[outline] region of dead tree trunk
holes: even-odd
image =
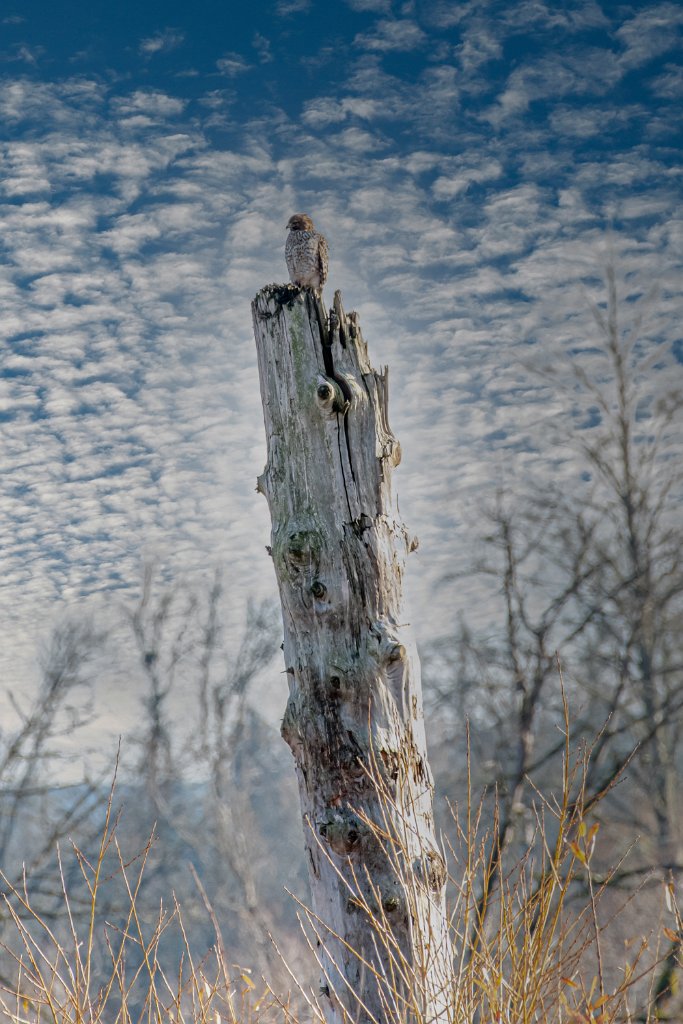
[[[388,374],[372,370],[355,313],[345,314],[337,291],[329,319],[312,293],[274,284],[261,290],[252,304],[269,459],[257,486],[268,500],[272,523],[272,553],[281,596],[285,636],[284,652],[290,694],[281,730],[296,760],[312,895],[311,919],[322,973],[321,1005],[326,1021],[446,1021],[451,981],[451,956],[444,903],[445,865],[435,840],[432,810],[433,784],[427,760],[419,665],[402,613],[402,578],[406,554],[416,546],[401,522],[391,488],[392,469],[400,462],[400,447],[389,428],[387,416]]]

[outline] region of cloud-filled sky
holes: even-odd
[[[261,285],[286,279],[283,251],[286,220],[294,211],[307,211],[330,240],[328,299],[341,287],[346,309],[357,309],[375,366],[391,365],[391,421],[405,454],[396,478],[403,516],[422,543],[410,566],[412,619],[423,641],[445,633],[464,599],[460,586],[443,580],[468,552],[478,505],[535,469],[572,476],[572,456],[543,442],[563,407],[533,365],[563,365],[595,343],[589,300],[600,298],[605,261],[614,257],[625,303],[658,284],[658,297],[643,325],[645,343],[664,343],[652,384],[682,370],[683,217],[681,208],[682,8],[673,2],[601,3],[596,0],[413,0],[199,0],[194,1],[5,0],[0,18],[2,161],[0,186],[2,331],[0,348],[2,685],[19,687],[34,678],[37,645],[61,613],[101,607],[136,594],[144,560],[156,560],[170,579],[200,579],[225,566],[233,605],[274,593],[266,503],[253,489],[266,457],[249,302]]]

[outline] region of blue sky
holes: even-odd
[[[681,370],[682,265],[681,146],[683,8],[674,3],[333,0],[199,0],[192,3],[6,0],[0,17],[1,245],[0,427],[3,447],[0,510],[2,643],[0,677],[6,685],[22,686],[34,679],[37,647],[60,615],[83,608],[105,617],[137,592],[143,560],[155,560],[168,579],[196,582],[228,566],[232,612],[238,621],[247,597],[274,594],[266,504],[253,490],[265,456],[249,301],[262,284],[286,279],[283,251],[287,218],[295,211],[309,212],[330,241],[329,298],[341,287],[346,307],[358,309],[374,365],[391,364],[393,425],[405,455],[396,479],[403,516],[422,541],[409,573],[413,623],[425,642],[446,632],[460,607],[477,607],[470,585],[443,582],[468,559],[481,504],[536,472],[575,484],[574,457],[549,429],[572,415],[538,370],[551,364],[561,380],[576,355],[599,377],[590,301],[600,299],[605,262],[614,257],[626,305],[656,284],[660,290],[642,325],[644,344],[662,347],[646,385],[654,395]]]

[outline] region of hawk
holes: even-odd
[[[299,287],[312,289],[315,293],[320,294],[328,274],[328,245],[324,236],[315,231],[313,222],[308,215],[300,213],[292,216],[287,225],[289,232],[285,247],[285,256],[291,282]]]

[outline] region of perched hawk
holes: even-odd
[[[324,236],[315,231],[312,220],[308,215],[299,213],[292,216],[287,225],[289,232],[285,247],[285,255],[291,282],[300,287],[313,289],[315,293],[320,293],[327,278],[328,268],[328,245]]]

